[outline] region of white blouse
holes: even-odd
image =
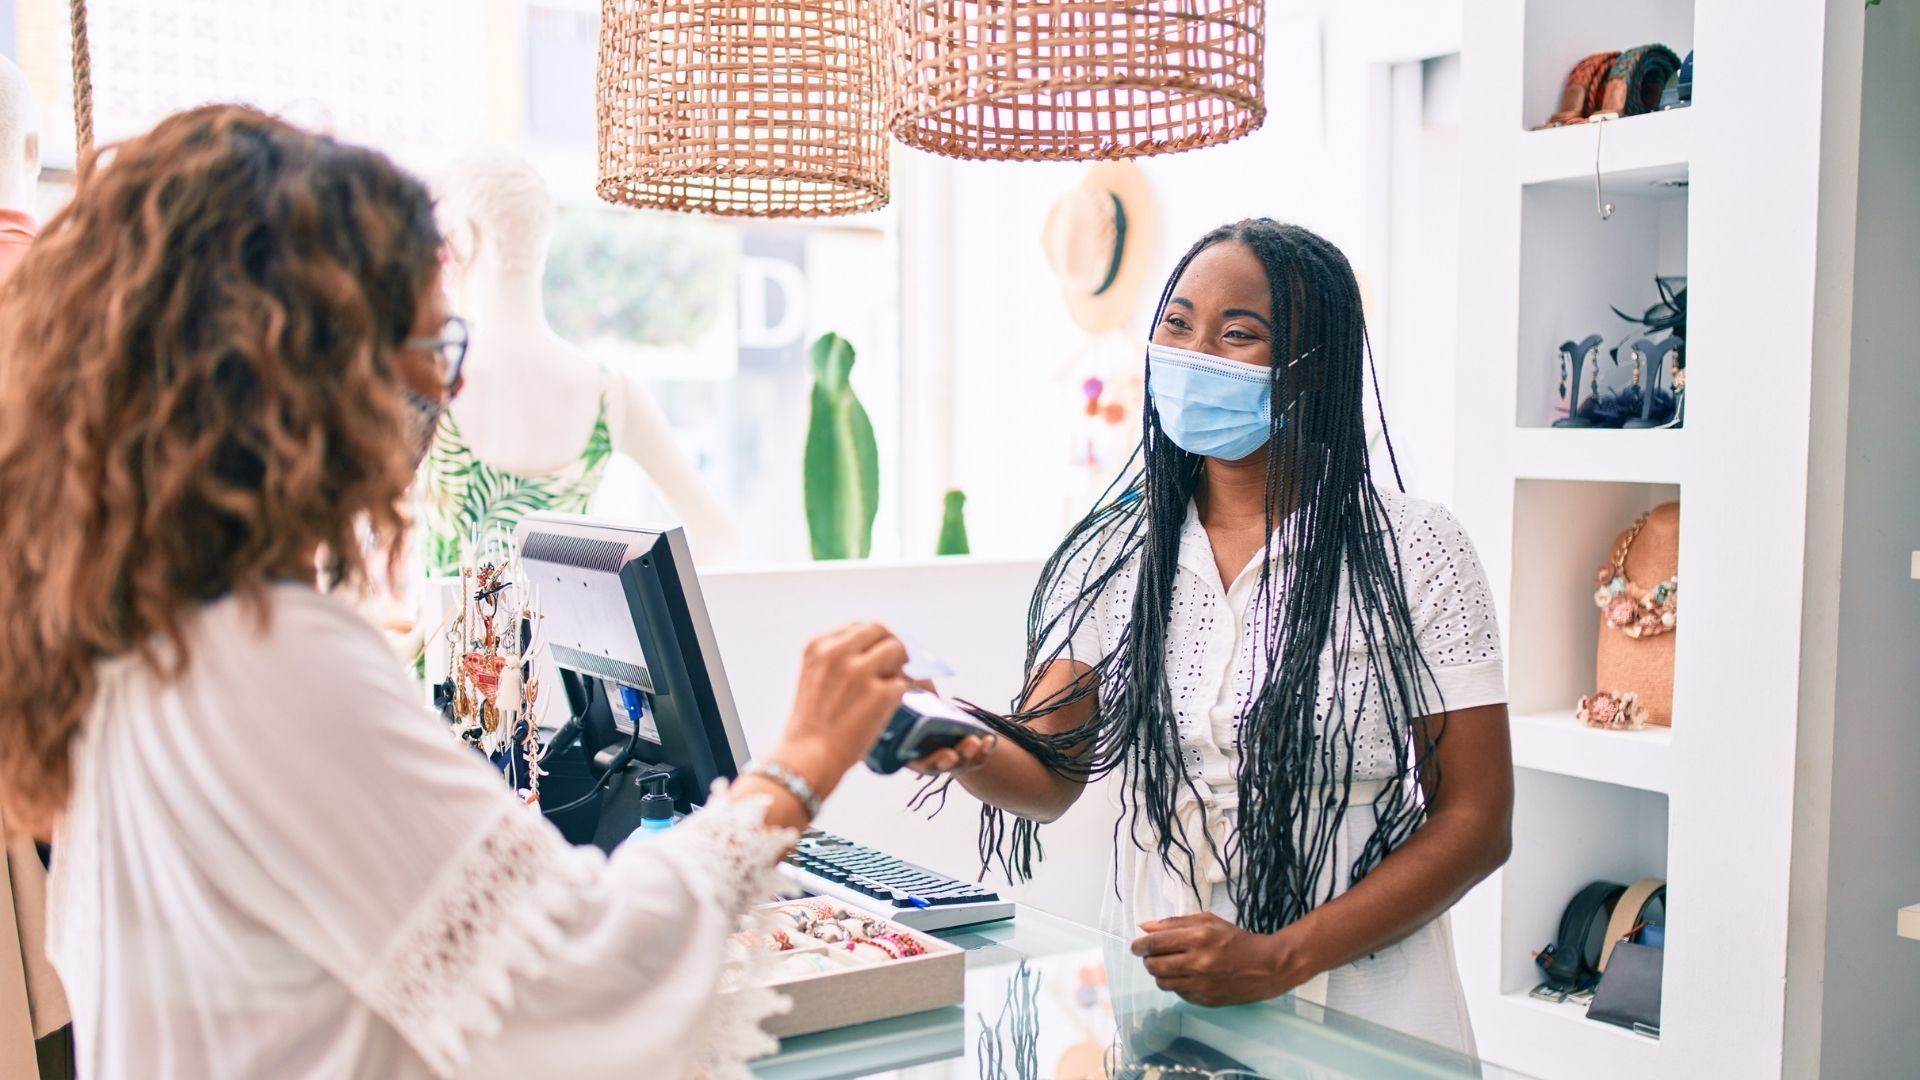
[[[271,589],[264,624],[238,601],[219,601],[191,618],[186,667],[164,680],[135,658],[107,662],[75,752],[72,805],[56,837],[49,952],[72,1000],[79,1072],[87,1077],[317,1077],[745,1075],[740,1062],[774,1047],[756,1025],[783,1002],[759,990],[718,996],[729,934],[792,833],[764,826],[764,800],[717,801],[665,833],[630,839],[611,856],[569,844],[425,711],[380,634],[343,603],[296,585]]]
[[[1203,797],[1181,792],[1175,810],[1189,838],[1205,830],[1216,851],[1225,851],[1238,817],[1236,745],[1241,718],[1267,677],[1264,637],[1276,628],[1260,625],[1261,553],[1228,584],[1222,583],[1210,540],[1190,503],[1180,539],[1166,646],[1166,670],[1178,732],[1188,771]],[[1420,649],[1433,672],[1423,697],[1435,709],[1462,710],[1506,701],[1504,670],[1496,615],[1478,553],[1454,517],[1440,506],[1383,489],[1379,493],[1397,548],[1398,566]],[[1313,982],[1299,993],[1332,1007],[1471,1054],[1474,1046],[1445,915],[1401,942]],[[1379,690],[1356,632],[1344,670],[1335,670],[1332,641],[1323,648],[1319,697],[1322,726],[1337,696],[1349,704],[1365,702],[1361,715],[1349,719],[1354,745],[1330,755],[1330,782],[1344,770],[1354,779],[1351,801],[1328,866],[1335,894],[1346,891],[1353,856],[1375,829],[1372,800],[1396,774],[1396,754]],[[1137,845],[1121,840],[1104,894],[1102,929],[1133,938],[1141,921],[1209,911],[1235,922],[1237,913],[1224,885],[1232,868],[1220,865],[1203,844],[1195,843],[1199,883],[1191,887],[1162,866],[1153,836],[1142,834]],[[1064,636],[1067,657],[1092,665],[1115,648],[1127,626],[1138,575],[1137,563],[1121,568],[1093,599],[1069,633],[1067,618],[1039,653],[1044,658]],[[1113,546],[1095,543],[1070,560],[1043,608],[1048,615],[1068,611],[1082,587],[1112,566]],[[1280,559],[1278,532],[1264,556]]]

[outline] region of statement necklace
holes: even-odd
[[[1596,576],[1597,590],[1594,595],[1595,604],[1604,614],[1606,624],[1631,638],[1652,637],[1674,632],[1677,622],[1677,574],[1649,589],[1644,589],[1628,580],[1625,565],[1630,549],[1649,519],[1651,511],[1639,517],[1617,546],[1609,563],[1599,568]]]

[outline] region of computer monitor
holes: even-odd
[[[578,752],[564,728],[543,760],[551,782],[543,782],[542,805],[569,838],[610,849],[628,834],[636,786],[665,767],[673,770],[669,790],[679,813],[703,803],[715,779],[734,779],[747,762],[746,745],[683,530],[612,523],[571,514],[538,512],[525,516],[516,533],[522,572],[541,620],[540,635],[561,675]]]

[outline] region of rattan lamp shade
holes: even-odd
[[[715,0],[602,0],[597,86],[598,194],[606,201],[645,208],[766,217],[824,216],[856,213],[883,207],[889,199],[888,122],[893,48],[885,0],[765,0],[754,4]]]
[[[1122,158],[1180,151],[1228,141],[1257,129],[1263,120],[1264,0],[891,0],[903,41],[898,105],[891,128],[896,138],[909,145],[952,157],[1007,160],[1081,160]]]

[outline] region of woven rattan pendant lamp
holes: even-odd
[[[1009,160],[1081,160],[1123,158],[1186,150],[1228,141],[1257,129],[1263,121],[1264,0],[890,0],[903,45],[893,136],[909,145],[952,157]]]
[[[644,208],[765,217],[837,216],[880,208],[889,201],[888,124],[894,47],[885,0],[764,0],[748,4],[721,0],[602,0],[597,86],[598,194],[607,201]]]

